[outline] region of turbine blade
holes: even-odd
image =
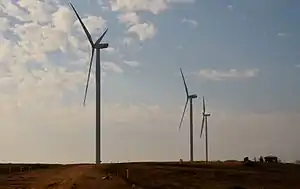
[[[180,69],[180,70],[184,84],[185,89],[187,97],[189,95],[188,92],[188,90],[186,82],[181,68]]]
[[[84,100],[83,105],[85,106],[86,99],[87,95],[87,93],[89,82],[91,70],[94,53],[94,50],[96,49],[92,48],[91,60],[90,61],[88,75],[86,86],[85,91]]]
[[[205,100],[203,95],[203,113],[207,112],[206,111]]]
[[[106,28],[106,29],[102,35],[95,43],[95,45],[99,44],[100,43],[107,32],[108,30],[108,28]]]
[[[183,120],[186,110],[188,102],[188,98],[187,98],[184,108],[183,112],[180,123],[179,128],[180,131],[183,121]]]
[[[202,136],[204,125],[205,118],[203,114],[202,124],[201,128],[200,139]]]
[[[94,45],[92,38],[88,30],[82,21],[74,6],[73,6],[71,2],[70,4],[78,19],[87,37],[89,41],[92,46]]]

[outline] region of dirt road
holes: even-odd
[[[131,188],[121,178],[113,176],[111,180],[109,179],[101,179],[106,176],[107,176],[101,168],[98,168],[94,165],[72,165],[70,166],[63,166],[59,168],[52,169],[46,170],[33,171],[30,173],[21,173],[10,175],[0,178],[0,189],[16,188],[20,189],[24,188],[33,189],[76,189],[94,189],[98,188],[105,189],[127,189]]]

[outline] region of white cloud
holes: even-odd
[[[40,23],[48,23],[51,19],[51,14],[49,14],[53,9],[53,7],[51,5],[41,1],[29,0],[25,0],[27,1],[18,1],[18,4],[28,12],[29,12],[29,16],[31,20]]]
[[[141,11],[148,11],[154,14],[158,14],[166,10],[171,3],[194,3],[194,0],[111,0],[109,1],[112,11],[120,11],[125,12],[118,17],[119,21],[123,23],[127,24],[129,33],[136,33],[141,41],[154,37],[157,31],[154,25],[146,22],[140,24],[140,19],[136,12]],[[195,20],[185,20],[194,26],[199,24]],[[124,44],[129,45],[130,42],[128,38],[124,40]]]
[[[120,66],[113,62],[104,62],[103,65],[104,70],[108,70],[112,71],[116,73],[122,73],[124,72],[122,68]]]
[[[114,11],[148,11],[153,13],[154,14],[158,14],[166,10],[168,7],[170,3],[193,3],[196,1],[194,0],[110,0],[111,9]]]
[[[24,10],[19,8],[19,7],[12,3],[12,1],[8,0],[4,0],[0,2],[0,10],[7,14],[9,16],[21,21],[28,21],[32,20],[31,15],[30,15]]]
[[[197,1],[195,0],[166,0],[170,3],[194,3]]]
[[[124,60],[124,63],[132,67],[136,67],[140,65],[140,63],[136,61],[130,61]]]
[[[233,9],[233,5],[229,5],[227,6],[230,11],[234,10]]]
[[[185,18],[180,22],[185,23],[187,23],[194,27],[197,27],[198,26],[198,22],[195,20]]]
[[[132,43],[133,39],[128,37],[124,38],[123,41],[124,45],[130,45]]]
[[[243,71],[239,71],[235,69],[231,69],[227,71],[217,70],[207,69],[204,69],[200,70],[196,73],[195,74],[201,77],[203,77],[210,80],[215,80],[219,81],[223,80],[239,78],[249,78],[256,77],[258,74],[259,70],[257,69],[248,69]]]
[[[19,45],[25,50],[29,53],[34,54],[39,54],[41,51],[45,53],[54,52],[58,50],[63,46],[66,45],[68,37],[67,38],[67,33],[64,32],[51,27],[52,26],[48,25],[41,26],[34,22],[29,23],[19,24],[15,25],[14,32],[20,39]]]
[[[112,0],[110,1],[111,7],[111,9],[114,11],[124,10],[127,11],[149,11],[155,14],[157,14],[167,9],[167,2],[164,0]]]
[[[103,51],[108,52],[106,53],[112,54],[116,52],[116,49],[112,47],[108,47],[108,48],[103,49]]]
[[[140,23],[140,19],[136,13],[134,12],[128,12],[119,16],[119,21],[126,24],[128,28],[128,33],[133,33],[137,34],[140,40],[143,41],[147,39],[153,38],[156,33],[156,29],[153,23]],[[125,45],[129,45],[132,41],[132,39],[127,37],[126,37],[123,42]]]
[[[279,32],[278,34],[277,32],[277,36],[281,37],[285,37],[289,35],[288,34],[283,32]]]
[[[295,65],[296,68],[300,68],[300,63],[299,65]]]
[[[147,39],[153,38],[155,35],[157,31],[154,25],[152,24],[144,23],[142,24],[137,24],[129,28],[128,31],[129,33],[133,33],[137,34],[140,40],[143,41]]]
[[[57,11],[52,14],[52,21],[55,28],[62,31],[69,33],[75,20],[74,14],[69,8],[62,6],[57,10]]]
[[[4,17],[0,17],[0,31],[5,31],[9,29],[10,28],[10,24],[8,19]]]
[[[87,18],[82,18],[82,20],[85,25],[88,29],[91,34],[94,33],[99,33],[104,30],[104,28],[106,25],[106,20],[105,20],[100,16],[87,16]],[[84,32],[78,20],[76,20],[75,23],[76,28],[81,32],[83,33]],[[96,40],[95,38],[94,40]]]
[[[127,13],[121,14],[118,18],[120,22],[125,23],[130,26],[131,25],[138,24],[140,20],[139,16],[134,12],[129,12]]]

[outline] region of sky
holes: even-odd
[[[183,69],[190,92],[200,96],[194,102],[194,142],[195,160],[205,160],[205,139],[199,137],[201,124],[201,99],[205,96],[208,111],[211,115],[208,120],[209,148],[209,156],[211,160],[241,159],[248,155],[250,158],[274,154],[284,161],[292,162],[300,158],[299,146],[300,120],[300,90],[299,86],[300,80],[300,27],[298,19],[300,15],[300,2],[291,0],[254,0],[248,1],[226,0],[71,0],[95,40],[108,28],[108,31],[102,42],[109,42],[110,48],[101,51],[102,78],[102,160],[105,162],[189,160],[189,122],[188,111],[180,132],[178,128],[186,96],[179,68]],[[95,162],[95,67],[94,63],[88,92],[87,105],[83,107],[84,88],[86,83],[90,50],[89,43],[67,1],[59,0],[0,0],[0,147],[1,153],[0,162],[35,162],[62,163]]]

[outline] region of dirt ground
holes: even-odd
[[[175,163],[131,163],[129,164],[104,164],[98,167],[88,164],[51,166],[47,168],[42,168],[29,171],[25,166],[23,173],[16,171],[10,174],[5,173],[8,168],[0,164],[0,189],[6,189],[10,188],[21,189],[73,189],[77,188],[82,189],[94,189],[98,188],[105,189],[128,189],[135,185],[138,189],[199,189],[236,189],[240,188],[255,189],[300,189],[300,165],[284,164],[271,165],[259,164],[253,165],[249,167],[242,164],[217,164],[205,165],[201,164]],[[111,177],[106,177],[111,174]]]
[[[248,166],[241,163],[237,164],[212,164],[208,165],[202,164],[193,164],[185,163],[181,164],[177,163],[132,163],[130,164],[119,164],[111,165],[108,169],[109,172],[117,172],[124,173],[124,170],[128,169],[128,176],[127,183],[133,183],[142,188],[157,189],[161,188],[168,189],[182,189],[186,188],[191,189],[240,189],[244,188],[251,189],[300,189],[300,166],[291,164],[259,164],[259,163]]]
[[[36,170],[29,172],[28,171],[21,173],[13,173],[9,175],[0,175],[0,189],[51,189],[96,189],[100,188],[99,186],[104,189],[127,189],[131,188],[123,179],[113,176],[111,180],[102,178],[107,175],[101,168],[98,168],[94,165],[67,165],[54,168],[40,170]]]

